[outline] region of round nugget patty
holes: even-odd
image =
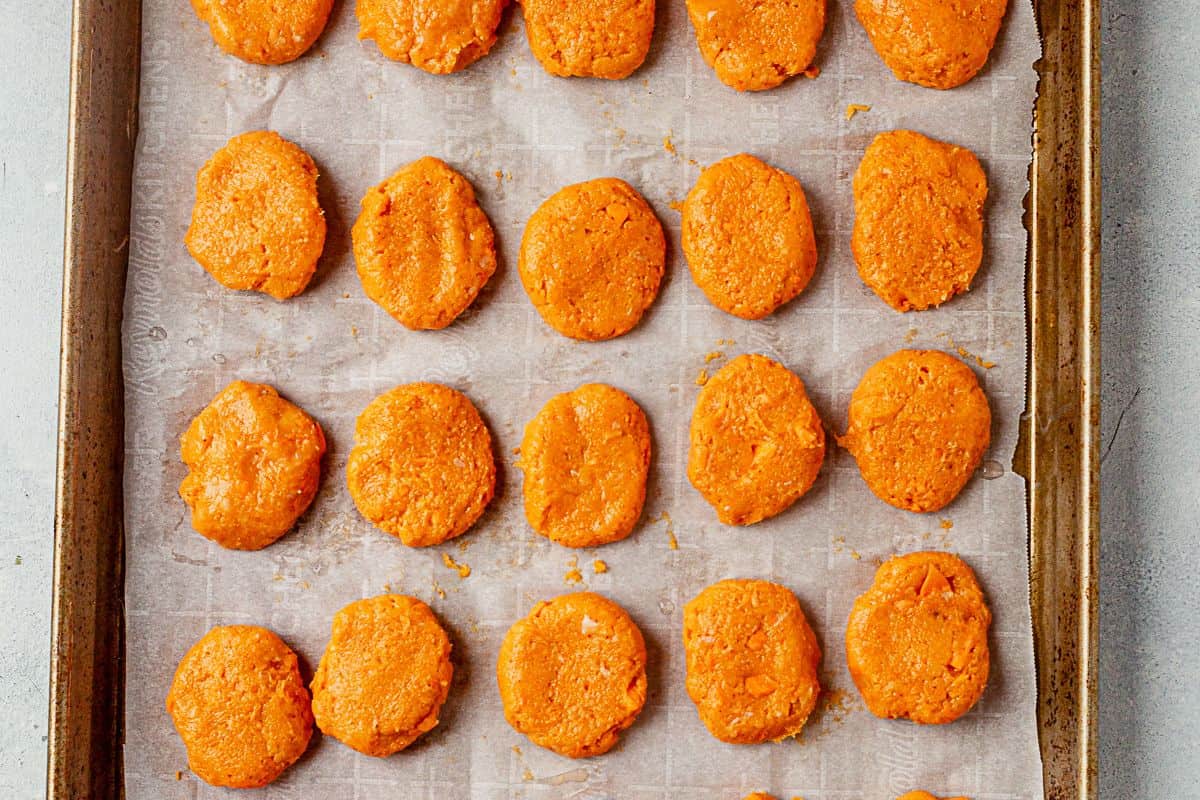
[[[817,250],[813,224],[803,189],[795,178],[746,153],[720,160],[703,171],[682,206],[682,247],[695,282],[715,306],[728,313],[746,319],[762,319],[798,295],[811,280],[817,264]]]
[[[257,788],[269,784],[304,754],[311,735],[313,719],[308,695],[301,678],[296,654],[273,632],[257,626],[234,625],[213,628],[191,647],[179,664],[166,699],[166,709],[187,749],[189,769],[210,785],[237,788]]]
[[[356,423],[355,442],[346,467],[349,490],[360,512],[380,529],[401,539],[406,545],[420,547],[439,544],[468,530],[478,519],[494,495],[496,471],[490,433],[472,403],[465,395],[448,387],[431,383],[404,384],[375,398],[360,415]]]
[[[866,372],[851,397],[848,429],[837,441],[855,457],[864,481],[876,496],[895,507],[916,512],[933,512],[944,508],[958,495],[979,465],[990,442],[991,414],[989,404],[973,371],[960,360],[938,350],[901,350],[877,362]]]
[[[197,175],[195,203],[185,241],[188,251],[214,279],[230,289],[260,291],[280,300],[297,295],[308,286],[324,247],[326,224],[318,198],[316,165],[302,149],[271,131],[256,131],[234,136],[206,162]]]
[[[967,712],[980,698],[988,680],[990,660],[987,636],[991,615],[973,571],[955,555],[942,552],[921,552],[892,558],[878,569],[872,586],[855,601],[846,632],[847,661],[850,673],[872,714],[885,718],[908,718],[917,723],[939,724],[953,721]]]
[[[923,310],[936,306],[969,289],[983,258],[983,210],[988,191],[986,176],[977,158],[969,150],[934,140],[912,131],[893,131],[879,134],[866,151],[854,177],[855,219],[851,243],[860,278],[882,299],[898,311]]]
[[[367,755],[385,757],[408,747],[412,742],[438,725],[438,714],[449,693],[453,672],[450,639],[428,606],[416,598],[389,594],[357,601],[341,609],[333,619],[331,637],[312,682],[314,716],[320,731]]]
[[[619,605],[597,594],[582,591],[537,604],[526,617],[513,625],[506,635],[498,657],[497,676],[506,719],[512,727],[538,745],[572,758],[601,755],[616,745],[620,732],[632,725],[644,705],[647,691],[645,642],[638,627]]]
[[[603,178],[569,186],[552,195],[530,216],[521,242],[519,270],[524,288],[543,319],[563,335],[582,340],[604,340],[620,336],[635,327],[656,297],[664,273],[666,244],[662,227],[648,203],[628,184],[616,178]]]

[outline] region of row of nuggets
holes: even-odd
[[[346,470],[348,489],[361,514],[380,529],[415,547],[437,545],[464,533],[476,523],[494,497],[497,473],[492,436],[473,403],[461,392],[437,383],[410,383],[378,395],[359,416]],[[181,438],[181,454],[188,471],[179,489],[198,532],[226,548],[248,550],[263,549],[291,529],[316,497],[326,441],[320,424],[268,385],[234,381],[197,415]],[[854,456],[866,485],[881,499],[898,508],[919,513],[941,510],[957,496],[979,466],[990,441],[991,409],[972,369],[957,358],[937,350],[900,350],[870,367],[851,396],[847,430],[837,441]],[[700,390],[692,413],[687,477],[726,525],[750,525],[784,512],[812,488],[827,454],[824,427],[798,375],[766,356],[747,353],[728,362]],[[625,392],[605,384],[588,384],[553,397],[526,426],[519,453],[526,519],[536,532],[567,547],[596,547],[628,538],[642,516],[651,461],[651,430],[643,410]]]
[[[740,91],[770,89],[799,74],[816,75],[812,63],[825,28],[826,0],[686,0],[701,55],[722,82]],[[969,12],[939,0],[856,0],[856,13],[879,55],[899,79],[945,90],[969,81],[986,63],[1006,10],[1007,0],[986,0],[973,4]],[[592,0],[520,0],[531,52],[552,75],[621,79],[635,72],[648,56],[655,25],[655,0],[600,2]],[[360,39],[372,39],[386,57],[438,75],[460,71],[486,55],[495,43],[507,0],[355,0]],[[251,63],[278,64],[298,59],[322,35],[334,0],[293,0],[287,4],[263,0],[192,0],[192,5],[222,50]]]
[[[438,724],[440,709],[450,693],[453,673],[450,637],[427,605],[412,597],[390,594],[356,601],[335,614],[329,643],[306,691],[295,654],[275,633],[254,625],[214,627],[189,650],[178,667],[165,704],[187,749],[189,768],[209,784],[247,788],[269,784],[305,752],[314,726],[362,754],[383,758],[404,749]],[[954,554],[923,551],[893,558],[879,567],[872,585],[854,604],[845,636],[849,671],[871,713],[884,718],[908,718],[919,724],[949,723],[966,713],[984,693],[990,667],[987,634],[992,617],[972,570]],[[572,759],[607,753],[640,714],[647,698],[646,645],[638,627],[621,605],[593,592],[576,592],[541,602],[508,630],[498,654],[496,676],[507,722],[534,743]],[[762,580],[724,580],[710,586],[685,605],[683,619],[687,691],[711,735],[724,742],[750,745],[797,736],[818,703],[820,647],[796,596],[784,586]]]
[[[851,244],[860,277],[881,298],[897,311],[929,310],[968,290],[982,262],[987,177],[972,151],[904,129],[879,134],[866,150],[853,178],[855,217]],[[610,176],[567,186],[552,195],[529,217],[521,241],[517,270],[525,290],[543,320],[564,336],[591,341],[612,339],[633,330],[657,297],[666,266],[666,239],[661,223],[642,195],[625,181]],[[444,329],[472,304],[498,267],[494,231],[468,179],[437,158],[425,157],[404,166],[365,194],[351,236],[357,271],[366,295],[408,329]],[[315,271],[325,245],[326,224],[318,196],[318,171],[310,155],[271,130],[235,135],[198,172],[195,204],[185,242],[192,256],[222,285],[237,290],[258,290],[281,300],[303,293]],[[819,258],[813,222],[803,186],[791,175],[749,154],[738,154],[706,167],[680,206],[682,250],[696,284],[716,308],[741,319],[760,320],[796,298],[812,280]]]

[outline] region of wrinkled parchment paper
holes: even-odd
[[[132,800],[232,797],[195,779],[163,705],[179,657],[213,624],[253,623],[274,629],[300,654],[307,678],[323,651],[333,613],[356,598],[394,590],[428,601],[453,634],[456,673],[440,726],[408,751],[386,759],[368,759],[317,733],[307,754],[260,798],[326,798],[581,798],[735,800],[753,789],[810,800],[888,800],[914,788],[975,798],[1040,798],[1023,482],[1009,471],[1023,400],[1025,372],[1022,200],[1026,186],[1037,39],[1030,4],[1015,0],[988,68],[967,86],[945,93],[896,82],[873,52],[847,0],[832,1],[816,80],[799,78],[765,94],[738,94],[720,84],[699,56],[681,0],[661,0],[653,49],[644,68],[622,82],[551,78],[529,54],[519,13],[507,15],[495,50],[463,74],[439,78],[382,58],[371,43],[358,43],[352,3],[338,2],[328,29],[310,54],[292,65],[249,66],[219,52],[184,0],[145,0],[140,122],[124,337],[127,416],[127,796]],[[834,447],[812,492],[781,516],[747,529],[725,528],[685,479],[686,431],[701,375],[743,352],[764,352],[799,373],[828,427],[842,431],[849,394],[871,362],[904,346],[962,350],[984,383],[996,419],[992,446],[982,471],[943,514],[916,515],[892,509],[868,493],[850,456]],[[977,570],[993,607],[993,677],[979,706],[953,725],[930,727],[878,720],[865,711],[845,668],[843,633],[850,606],[882,559],[898,551],[953,549]],[[864,148],[877,131],[910,127],[973,148],[990,176],[985,263],[972,291],[935,311],[902,315],[890,310],[859,282],[850,253],[851,177]],[[626,607],[647,635],[650,689],[647,707],[616,750],[598,759],[570,761],[530,744],[504,723],[493,663],[505,630],[538,600],[584,587],[606,594]],[[361,519],[346,490],[344,472],[355,417],[377,393],[411,380],[441,381],[468,393],[492,429],[502,473],[497,499],[474,530],[443,547],[410,550]],[[708,736],[685,693],[680,609],[705,586],[725,577],[761,577],[784,583],[798,595],[822,642],[825,699],[798,741],[751,747],[725,745]],[[669,233],[669,266],[659,299],[633,333],[599,345],[568,341],[543,324],[521,290],[515,260],[524,222],[540,201],[565,184],[608,174],[625,178],[647,196]],[[183,476],[177,437],[212,396],[234,378],[268,382],[321,421],[329,440],[321,491],[296,530],[260,553],[226,552],[193,532],[176,488]],[[365,189],[425,153],[442,157],[470,178],[496,229],[502,265],[472,309],[444,332],[408,332],[365,298],[355,273],[348,233]],[[222,289],[191,260],[183,245],[198,168],[231,134],[271,127],[307,150],[318,162],[330,236],[317,276],[304,295],[286,302]],[[525,424],[551,395],[589,381],[609,382],[631,393],[652,421],[655,451],[645,515],[631,539],[593,551],[569,551],[535,535],[524,522],[515,454]],[[812,206],[821,251],[817,276],[799,298],[765,321],[741,321],[712,308],[692,282],[680,253],[676,210],[703,165],[745,150],[798,176]],[[465,580],[443,563],[443,553],[472,569]],[[872,106],[848,121],[844,112],[851,102]],[[576,564],[583,583],[564,582]]]

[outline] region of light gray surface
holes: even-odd
[[[1112,442],[1103,466],[1101,789],[1103,798],[1176,798],[1194,796],[1200,777],[1200,702],[1194,687],[1200,682],[1200,609],[1194,541],[1200,528],[1200,441],[1195,422],[1200,413],[1200,225],[1200,62],[1194,53],[1200,30],[1193,0],[1107,0],[1104,11],[1105,128],[1104,443]],[[23,800],[43,793],[62,205],[69,5],[65,0],[31,4],[0,28],[0,340],[0,692],[5,724],[0,727],[0,797]]]
[[[1196,421],[1200,413],[1200,95],[1200,60],[1195,55],[1200,29],[1195,0],[1111,0],[1106,3],[1103,60],[1104,277],[1103,282],[1103,443],[1111,443],[1102,466],[1101,631],[1101,786],[1104,798],[1180,798],[1197,796],[1200,779],[1200,697],[1195,690],[1200,678],[1200,594],[1197,590],[1197,536],[1200,531],[1200,439]]]
[[[21,800],[42,796],[44,787],[55,454],[57,375],[61,277],[61,242],[64,190],[70,4],[65,0],[50,0],[25,6],[0,26],[0,709],[0,797]]]

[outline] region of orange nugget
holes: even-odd
[[[884,718],[907,718],[922,724],[940,724],[955,721],[973,707],[984,691],[989,673],[988,629],[992,618],[973,572],[959,557],[943,552],[921,552],[892,558],[877,570],[872,586],[854,603],[846,633],[847,659],[850,673],[871,713]]]
[[[754,744],[798,735],[815,706],[820,690],[818,668],[822,652],[795,595],[784,586],[761,580],[724,580],[708,587],[684,606],[683,639],[686,656],[686,689],[707,729],[716,739],[733,744]]]
[[[640,407],[625,393],[604,384],[588,384],[552,398],[525,429],[519,465],[525,473],[523,486],[525,513],[530,525],[540,534],[568,547],[592,547],[624,539],[631,533],[643,510],[651,452],[650,427]]]
[[[609,79],[624,79],[640,67],[648,54],[655,23],[655,0],[620,0],[616,2],[579,2],[575,0],[520,0],[524,11],[525,28],[531,51],[547,72],[557,76],[573,76]]]
[[[746,153],[723,159],[704,170],[684,202],[682,210],[682,247],[694,280],[716,307],[742,319],[761,319],[798,295],[808,284],[816,268],[817,250],[811,217],[803,189],[795,178]]]
[[[438,724],[438,712],[447,698],[453,673],[450,639],[428,606],[417,599],[401,595],[384,595],[353,602],[334,615],[331,636],[312,681],[312,711],[320,731],[369,756],[385,757],[402,750]]]
[[[702,56],[723,83],[739,91],[758,91],[778,86],[790,77],[806,72],[810,67],[825,26],[825,0],[687,0],[686,4]]]
[[[950,89],[965,83],[975,76],[987,61],[1006,11],[1007,0],[973,0],[969,4],[949,3],[944,0],[856,0],[855,7],[859,19],[879,56],[898,79],[937,89]]]
[[[289,0],[283,3],[272,0],[192,0],[193,8],[201,20],[208,24],[213,39],[222,50],[247,62],[265,65],[276,65],[296,60],[312,46],[325,28],[334,0]]]
[[[496,33],[507,0],[356,0],[355,10],[359,25],[359,39],[372,39],[386,58],[412,65],[432,74],[446,74],[464,69],[487,54],[497,40]]]
[[[280,300],[302,293],[312,277],[325,242],[326,224],[318,199],[316,166],[310,157],[297,146],[271,131],[256,131],[235,136],[209,159],[198,173],[195,204],[185,242],[193,258],[221,284],[231,289],[260,291]]]
[[[825,435],[820,418],[810,402],[800,378],[778,363],[762,355],[740,355],[710,378],[699,393],[691,421],[687,473],[691,483],[715,509],[721,522],[728,525],[750,525],[783,512],[808,491],[818,475],[825,453]]]
[[[866,372],[850,399],[848,429],[837,441],[855,457],[864,481],[876,496],[895,507],[916,512],[933,512],[944,508],[958,495],[978,466],[990,442],[991,417],[989,404],[973,371],[961,361],[938,350],[901,350],[877,362]]]
[[[899,130],[879,134],[868,147],[853,179],[855,215],[851,246],[861,279],[882,299],[898,311],[922,310],[937,306],[968,289],[983,259],[983,209],[988,190],[986,177],[976,155],[965,149],[931,139],[915,132]]]
[[[219,393],[193,421],[181,439],[181,457],[189,471],[180,486],[180,495],[192,511],[192,525],[198,533],[228,549],[255,550],[266,547],[292,528],[313,501],[320,481],[320,461],[327,447],[321,426],[300,408],[280,397],[273,387],[236,380]]]
[[[363,196],[361,213],[352,229],[353,250],[359,276],[367,295],[400,323],[413,330],[441,329],[449,325],[471,304],[497,268],[493,230],[488,219],[478,205],[472,187],[464,177],[436,158],[424,157],[404,167]]]
[[[971,800],[962,796],[951,798],[940,799],[928,792],[918,790],[909,792],[896,799],[899,800]]]
[[[354,445],[346,467],[349,490],[360,512],[380,529],[401,539],[407,546],[422,547],[437,544],[462,534],[474,524],[493,497],[496,473],[490,434],[471,401],[462,392],[434,383],[414,383],[396,387],[373,400],[357,419]]]
[[[272,631],[252,626],[227,626],[213,628],[191,647],[178,666],[166,699],[166,709],[187,749],[189,769],[210,785],[237,788],[260,788],[272,782],[304,753],[311,736],[313,720],[308,692],[304,688],[295,653]]]
[[[527,616],[510,627],[498,655],[497,676],[506,719],[512,727],[538,745],[573,759],[604,754],[617,743],[619,733],[632,725],[645,703],[647,689],[645,644],[640,630],[621,606],[595,593],[581,592],[538,603]]]
[[[615,338],[633,329],[655,298],[665,269],[665,239],[662,227],[650,206],[628,183],[612,177],[567,186],[546,200],[528,220],[520,247],[519,272],[526,292],[545,322],[567,337],[594,341]]]

